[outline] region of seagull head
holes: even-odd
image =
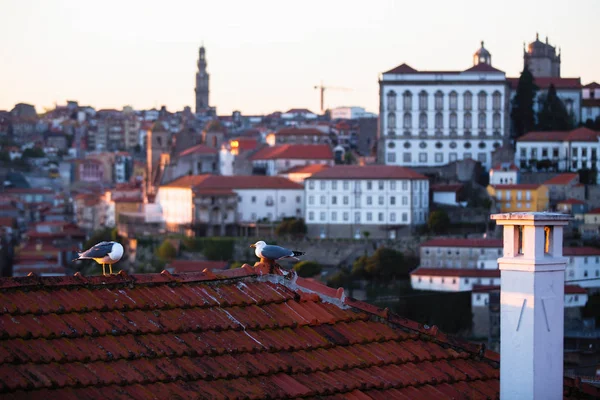
[[[266,242],[262,241],[258,241],[254,244],[250,245],[251,248],[256,248],[260,249],[266,246]]]

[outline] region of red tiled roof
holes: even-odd
[[[336,396],[340,398],[423,398],[458,397],[497,398],[499,394],[499,356],[480,345],[472,344],[445,335],[435,327],[424,326],[378,308],[345,296],[342,289],[336,290],[302,278],[291,280],[279,275],[259,275],[259,268],[245,267],[220,273],[152,274],[129,276],[123,273],[112,276],[41,278],[33,276],[0,279],[0,296],[3,306],[0,316],[0,373],[3,377],[0,394],[12,398],[139,398],[207,398],[216,399],[247,398],[251,399]]]
[[[193,154],[211,155],[215,155],[218,153],[217,149],[201,144],[197,145],[189,148],[179,153],[179,157],[181,157]]]
[[[313,174],[317,172],[321,171],[330,167],[329,165],[325,164],[311,164],[309,165],[305,165],[293,167],[285,171],[280,172],[280,174],[291,174],[296,173],[309,174]]]
[[[385,74],[408,74],[420,72],[405,63],[402,64],[386,72],[383,73]]]
[[[568,141],[575,142],[573,141],[586,142],[597,142],[600,136],[600,132],[595,131],[585,127],[581,127],[570,131],[559,131],[537,132],[531,132],[524,135],[517,140],[523,142],[540,141],[553,142]]]
[[[5,193],[10,194],[54,194],[53,190],[48,189],[36,188],[8,188],[10,189],[6,189]]]
[[[258,139],[249,137],[239,137],[231,140],[230,139],[230,143],[234,141],[238,143],[237,149],[241,152],[253,150],[258,146]]]
[[[558,202],[558,204],[576,204],[581,205],[585,204],[585,202],[577,199],[570,198]]]
[[[578,180],[579,176],[577,173],[564,173],[555,176],[548,180],[544,182],[544,185],[567,185],[571,183],[574,183],[574,181]]]
[[[557,89],[581,89],[581,79],[579,78],[536,77],[534,81],[537,86],[541,89],[548,89],[552,84]],[[517,76],[516,78],[508,77],[506,82],[510,85],[511,89],[516,90],[518,83],[519,79]]]
[[[291,113],[298,114],[298,113],[302,114],[306,114],[306,113],[310,114],[314,114],[313,112],[307,109],[291,109],[285,112],[286,113]]]
[[[455,277],[464,277],[487,278],[500,278],[500,269],[473,269],[451,268],[425,268],[421,267],[411,273],[411,276],[432,276]]]
[[[596,82],[592,82],[584,86],[583,87],[583,88],[590,89],[600,89],[600,84],[599,84]]]
[[[431,185],[430,189],[434,192],[451,192],[455,193],[460,191],[463,187],[463,185],[461,184],[434,184],[436,185]]]
[[[600,208],[595,208],[587,212],[587,214],[600,214]]]
[[[599,249],[592,247],[564,247],[563,250],[563,255],[566,256],[600,256],[600,249]]]
[[[503,248],[503,240],[499,239],[477,239],[455,238],[435,238],[425,242],[420,245],[422,247],[462,247],[485,248]]]
[[[203,191],[209,189],[226,189],[230,190],[239,189],[303,189],[303,186],[299,184],[282,177],[275,176],[243,175],[231,176],[201,175],[183,176],[182,177],[161,187],[169,187],[192,188],[196,191]]]
[[[315,128],[299,128],[293,127],[291,128],[285,128],[281,129],[276,132],[276,136],[292,136],[296,135],[303,136],[323,136],[327,134],[320,130]]]
[[[285,145],[280,145],[265,147],[259,150],[248,159],[253,160],[265,160],[288,159],[321,160],[333,160],[333,153],[329,145],[325,144],[283,144]]]
[[[229,262],[223,261],[217,261],[195,260],[174,260],[166,267],[170,272],[175,273],[200,272],[204,271],[205,269],[212,270],[223,270],[227,268]]]
[[[231,196],[235,195],[235,191],[234,193],[231,189],[218,189],[206,188],[198,187],[194,189],[194,193],[201,195],[222,196]]]
[[[496,171],[502,171],[506,169],[507,169],[511,171],[519,171],[519,168],[513,163],[501,163],[503,164],[498,164],[494,166],[491,170]]]
[[[504,72],[500,70],[495,68],[488,64],[484,63],[480,63],[470,68],[465,70],[465,72]]]
[[[0,227],[14,227],[16,224],[16,219],[12,217],[0,217]]]
[[[501,190],[533,190],[537,189],[542,185],[536,184],[499,184],[495,185],[491,185],[494,189]]]
[[[463,71],[459,70],[453,71],[444,71],[422,70],[417,70],[411,67],[405,63],[404,63],[388,71],[384,72],[384,74],[459,74],[463,72],[504,72],[495,68],[490,65],[481,63],[471,67]]]
[[[337,165],[316,173],[311,176],[310,179],[428,179],[423,175],[422,175],[411,169],[397,166],[373,165],[366,165],[362,166],[356,165]]]

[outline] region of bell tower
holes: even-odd
[[[209,109],[209,75],[207,72],[207,64],[206,60],[205,49],[202,45],[199,50],[199,58],[197,64],[198,70],[196,74],[196,85],[195,89],[196,103],[195,113],[200,113],[205,110]]]

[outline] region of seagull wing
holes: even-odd
[[[264,258],[272,260],[276,260],[287,257],[294,257],[294,252],[288,249],[279,246],[271,245],[267,245],[261,249],[261,253]]]
[[[97,244],[91,248],[79,254],[79,259],[84,259],[88,258],[90,259],[97,258],[101,258],[105,256],[112,251],[113,243],[111,242],[102,242]]]

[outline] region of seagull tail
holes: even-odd
[[[296,251],[292,251],[293,255],[293,259],[294,258],[301,256],[305,254],[304,252]]]

